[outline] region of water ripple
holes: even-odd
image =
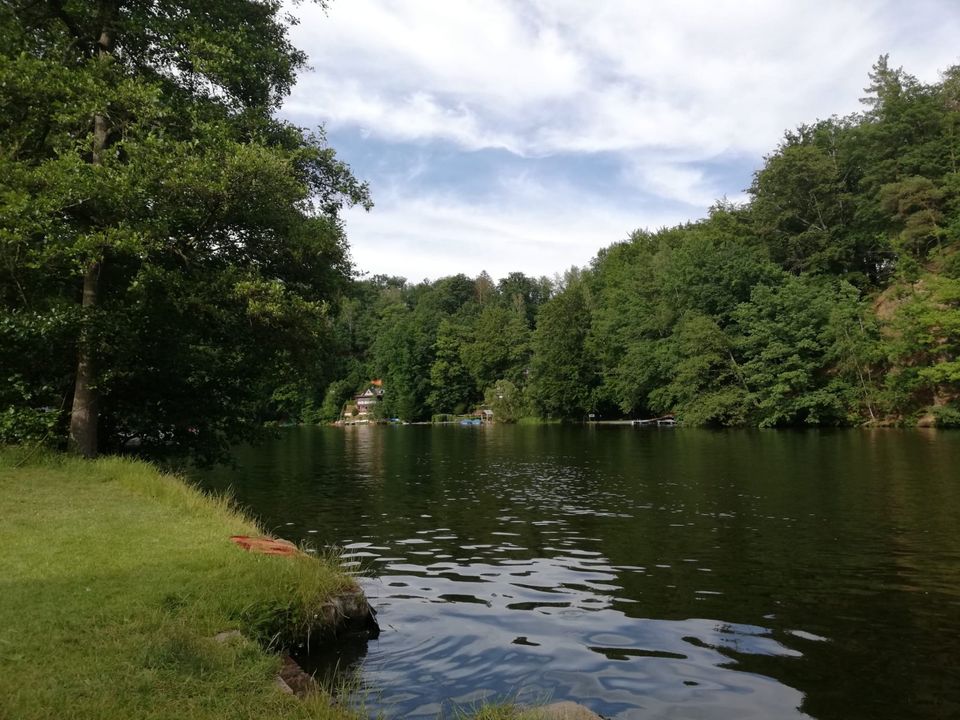
[[[648,433],[519,427],[466,432],[440,428],[293,429],[274,445],[237,455],[243,469],[205,478],[209,489],[233,487],[240,502],[256,511],[267,527],[317,553],[336,545],[379,611],[384,633],[376,642],[327,648],[329,658],[315,657],[316,667],[357,667],[370,696],[368,707],[390,718],[431,718],[482,698],[575,699],[607,717],[721,720],[747,718],[848,720],[878,717],[933,718],[960,716],[960,686],[947,678],[960,648],[960,533],[958,436],[883,433]]]

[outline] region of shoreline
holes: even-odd
[[[231,535],[270,535],[225,499],[208,496],[178,477],[163,473],[145,462],[115,457],[86,461],[52,453],[28,457],[25,449],[0,449],[0,548],[5,567],[0,620],[0,716],[34,719],[66,714],[87,718],[141,717],[200,718],[244,717],[357,719],[357,711],[337,705],[323,690],[310,685],[293,697],[281,677],[290,671],[287,650],[309,639],[323,641],[344,632],[368,630],[372,613],[357,583],[332,559],[302,553],[275,556],[246,552],[229,540]]]

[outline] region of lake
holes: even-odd
[[[379,639],[338,649],[341,668],[358,668],[369,708],[391,717],[432,718],[483,699],[575,700],[608,717],[718,720],[750,718],[960,718],[960,432],[877,430],[764,431],[640,430],[627,427],[541,426],[372,426],[344,428],[292,427],[264,446],[236,450],[236,466],[195,474],[202,486],[219,490],[230,487],[238,500],[279,536],[320,549],[335,544],[361,578],[383,630]]]

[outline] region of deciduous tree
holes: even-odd
[[[317,135],[311,135],[272,116],[306,59],[288,40],[289,19],[277,1],[232,0],[172,2],[13,0],[0,6],[0,108],[0,193],[4,199],[0,225],[4,341],[17,341],[21,359],[12,366],[22,390],[7,391],[17,408],[68,412],[70,443],[85,457],[127,441],[214,450],[256,426],[276,390],[322,372],[328,305],[348,269],[338,212],[344,203],[368,203],[367,191]],[[55,365],[41,379],[28,373],[53,325],[58,328]],[[62,369],[72,354],[72,372]]]

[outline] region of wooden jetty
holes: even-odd
[[[676,420],[674,414],[668,414],[657,418],[643,419],[639,419],[631,421],[631,425],[635,427],[676,427]]]

